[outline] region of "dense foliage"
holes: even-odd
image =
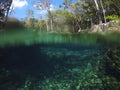
[[[47,10],[48,12],[47,18],[46,18],[41,21],[42,20],[37,20],[35,24],[35,26],[38,25],[38,22],[42,22],[39,24],[39,28],[45,29],[46,31],[55,32],[78,32],[82,30],[89,29],[93,27],[94,27],[95,24],[100,24],[109,22],[111,20],[118,20],[120,11],[119,7],[120,2],[119,2],[116,0],[90,0],[77,0],[76,2],[73,0],[64,0],[63,4],[60,5],[60,8],[54,11],[51,11],[50,8],[50,4],[52,4],[52,1],[48,0],[42,1],[44,0],[37,0],[41,2],[39,5],[36,1],[36,3],[33,3],[39,6],[39,9],[37,6],[36,8],[40,10]],[[28,17],[30,15],[29,13]],[[113,19],[110,19],[111,18]],[[31,27],[31,24],[30,25]]]
[[[43,19],[41,15],[39,15],[40,19],[38,19],[34,18],[34,10],[28,9],[28,11],[26,11],[26,18],[21,21],[25,23],[23,27],[30,28],[30,27],[35,28],[38,30],[42,30],[52,32],[81,32],[79,31],[88,29],[93,28],[95,24],[100,24],[109,22],[111,20],[119,20],[120,12],[120,2],[117,0],[76,0],[78,1],[70,0],[64,0],[62,4],[60,4],[58,9],[53,11],[50,7],[51,7],[52,1],[53,0],[37,0],[32,2],[33,6],[36,6],[36,8],[40,13],[42,10],[46,10],[48,12],[46,17],[44,18]],[[6,14],[3,13],[1,7],[0,9],[0,17],[2,17]],[[6,3],[7,3],[12,0],[6,0]],[[6,10],[8,11],[10,10],[8,9]],[[9,6],[11,5],[10,3]],[[3,9],[5,10],[7,9]]]

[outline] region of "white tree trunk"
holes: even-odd
[[[100,11],[97,0],[94,0],[96,7],[98,15],[99,20],[99,24],[102,24],[102,19],[101,18]]]
[[[94,0],[96,7],[97,10],[99,10],[99,6],[98,5],[97,0]]]
[[[46,21],[46,25],[47,33],[49,31],[49,27],[48,18]]]
[[[105,13],[103,4],[102,0],[100,0],[100,3],[102,8],[104,19],[104,20],[106,24],[106,20],[105,15],[106,17]]]
[[[50,10],[48,10],[48,17],[50,24],[50,29],[52,32],[53,28],[53,18],[52,14]]]

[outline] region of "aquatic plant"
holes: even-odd
[[[107,50],[105,56],[104,54],[104,59],[102,61],[102,68],[101,66],[102,70],[101,68],[102,75],[101,73],[102,77],[101,80],[102,78],[103,84],[105,89],[118,90],[120,89],[120,47],[109,47]]]

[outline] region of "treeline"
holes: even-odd
[[[82,30],[90,30],[95,25],[103,25],[103,22],[105,26],[106,24],[106,23],[112,20],[120,20],[119,15],[120,17],[120,2],[117,0],[77,0],[75,3],[74,0],[64,0],[64,2],[58,7],[60,8],[55,11],[51,11],[49,7],[53,3],[49,1],[51,0],[38,0],[40,1],[39,3],[35,2],[34,5],[36,5],[36,9],[40,10],[47,10],[48,14],[47,13],[47,18],[46,18],[43,20],[35,20],[34,18],[24,21],[27,22],[28,27],[29,25],[33,27],[33,26],[38,28],[39,29],[45,30],[51,32],[78,32]],[[32,13],[28,13],[29,16],[33,16],[31,15],[34,14],[34,11],[31,11]],[[28,11],[30,12],[30,10]]]
[[[85,30],[89,30],[95,25],[97,25],[105,23],[105,24],[110,21],[113,20],[120,20],[119,15],[120,17],[120,2],[117,0],[77,0],[75,3],[74,0],[64,0],[64,1],[59,7],[57,10],[53,11],[49,8],[52,3],[50,0],[37,0],[41,2],[35,2],[33,3],[34,7],[36,4],[36,9],[37,9],[41,12],[42,10],[46,10],[48,13],[47,12],[47,17],[43,19],[39,20],[33,17],[35,12],[36,11],[30,10],[29,10],[25,13],[27,13],[27,18],[21,21],[16,20],[16,21],[13,20],[17,25],[12,25],[17,27],[18,24],[19,24],[20,27],[28,28],[35,28],[33,29],[49,32],[78,32],[82,30],[85,31]],[[10,24],[12,24],[11,22]],[[9,21],[8,22],[9,24]]]

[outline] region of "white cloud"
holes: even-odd
[[[40,3],[34,3],[33,6],[34,7],[39,10],[43,11],[47,11],[48,10],[53,11],[54,9],[53,3],[52,5],[51,3],[49,7],[44,6],[44,4]]]
[[[25,0],[13,0],[12,5],[13,8],[21,8],[28,5],[27,1]]]
[[[43,20],[45,18],[48,12],[48,10],[47,12],[48,8],[41,8],[39,4],[34,5],[36,4],[32,5],[36,8],[34,11],[39,17],[38,18],[41,16]],[[50,11],[54,11],[54,5],[51,4],[49,9]]]
[[[36,8],[34,11],[35,14],[38,15],[38,19],[40,17],[42,17],[43,20],[46,16],[48,12],[47,10],[54,11],[54,6],[55,5],[51,4],[49,9],[49,7],[43,7],[45,6],[41,3],[35,3],[34,2],[33,7]]]
[[[52,3],[50,6],[50,11],[53,11],[54,9],[54,7]]]

